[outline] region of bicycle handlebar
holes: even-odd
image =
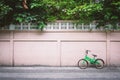
[[[90,50],[86,50],[86,54],[89,54],[87,53],[92,51]]]

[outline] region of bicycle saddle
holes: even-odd
[[[91,54],[95,57],[97,57],[97,55]]]

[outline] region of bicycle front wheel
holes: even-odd
[[[84,59],[80,59],[78,62],[78,67],[82,69],[86,69],[88,66],[88,62]]]
[[[98,69],[102,69],[104,66],[104,60],[100,59],[96,59],[95,64],[96,68]]]

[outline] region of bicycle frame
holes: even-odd
[[[85,60],[90,62],[91,64],[95,64],[95,60],[97,60],[95,58],[91,58],[86,55],[84,58]]]

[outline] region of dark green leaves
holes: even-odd
[[[43,23],[49,22],[57,20],[79,20],[79,22],[84,23],[89,23],[95,20],[98,24],[97,27],[101,27],[101,26],[105,28],[106,29],[108,29],[108,26],[113,29],[117,29],[116,26],[120,19],[120,1],[118,0],[27,0],[27,5],[29,8],[30,9],[26,10],[22,7],[22,0],[1,0],[0,3],[0,20],[2,21],[0,24],[0,26],[2,22],[6,22],[3,24],[7,24],[8,21],[10,22],[8,23],[36,23],[41,26],[38,27],[42,28],[43,27],[42,24]],[[11,19],[11,20],[7,20],[7,19]],[[10,16],[12,17],[9,17]]]

